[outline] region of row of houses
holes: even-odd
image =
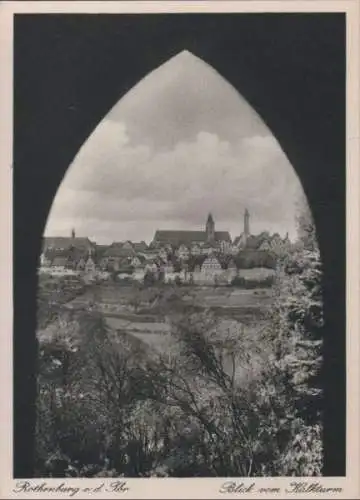
[[[283,239],[278,233],[271,235],[268,231],[264,231],[257,235],[253,235],[250,230],[250,212],[245,208],[243,223],[243,230],[239,236],[232,241],[229,231],[219,231],[215,230],[215,221],[211,213],[209,213],[203,230],[156,230],[149,248],[155,248],[159,250],[166,247],[178,253],[179,257],[186,258],[190,255],[207,255],[217,252],[230,255],[235,255],[241,250],[248,249],[264,251],[281,252],[292,246],[287,233]]]
[[[45,272],[69,274],[71,273],[92,274],[101,271],[118,271],[122,268],[138,267],[146,259],[139,252],[147,249],[145,242],[135,243],[127,242],[121,243],[116,242],[111,245],[98,245],[88,238],[76,237],[73,230],[71,237],[56,237],[44,238],[40,260],[40,271]]]
[[[238,257],[226,256],[219,254],[215,254],[204,256],[194,256],[183,262],[180,267],[174,267],[171,260],[164,263],[162,263],[145,268],[143,277],[148,270],[153,273],[156,279],[160,279],[166,282],[172,282],[180,279],[181,282],[191,282],[195,284],[214,283],[218,282],[229,283],[245,269],[257,269],[261,268],[265,271],[265,275],[273,275],[276,267],[276,259],[266,252],[259,252],[256,256],[256,260],[252,260],[251,254],[236,256]],[[138,271],[134,276],[139,277]]]
[[[273,235],[266,232],[257,235],[250,235],[245,244],[239,245],[239,240],[235,240],[233,244],[221,242],[220,244],[199,244],[195,243],[188,245],[183,243],[176,247],[169,244],[159,247],[155,253],[158,257],[165,258],[169,255],[174,255],[181,260],[186,260],[195,256],[221,255],[228,256],[236,256],[242,251],[247,250],[272,252],[275,255],[281,255],[290,250],[292,245],[287,235],[283,239],[277,232]],[[155,252],[151,251],[152,255]]]
[[[292,245],[287,235],[282,239],[278,233],[272,235],[265,231],[257,235],[251,235],[249,229],[249,215],[246,211],[244,221],[244,232],[232,242],[229,233],[222,231],[215,231],[213,217],[209,214],[205,231],[156,231],[152,242],[148,246],[144,241],[136,242],[127,241],[121,242],[114,242],[109,245],[99,245],[85,237],[76,237],[74,229],[69,237],[46,237],[43,241],[43,247],[40,259],[40,272],[47,272],[53,274],[81,274],[87,276],[104,276],[108,273],[117,273],[122,276],[132,276],[136,279],[142,279],[147,272],[159,273],[163,276],[175,276],[179,273],[198,275],[212,275],[225,271],[229,274],[231,269],[244,267],[244,255],[249,252],[258,256],[255,260],[259,261],[264,254],[267,258],[261,265],[265,267],[270,267],[268,261],[288,252]],[[256,262],[250,265],[256,267]]]
[[[204,261],[211,262],[210,257],[219,262],[222,268],[226,268],[231,261],[238,262],[241,257],[249,253],[247,250],[239,251],[235,255],[223,253],[215,248],[212,248],[211,252],[193,252],[183,245],[174,251],[172,248],[164,247],[156,251],[147,252],[143,251],[135,253],[129,246],[129,242],[122,244],[118,243],[102,248],[96,245],[85,248],[80,248],[76,246],[77,241],[74,241],[72,246],[62,249],[44,249],[40,258],[40,263],[42,268],[64,269],[88,273],[93,271],[97,268],[103,271],[119,272],[122,270],[130,270],[145,269],[150,265],[154,264],[171,269],[180,270],[202,265]],[[272,255],[275,253],[269,251],[268,247],[264,250],[263,247],[255,253],[260,257],[262,255]],[[250,253],[254,254],[254,251],[250,249]]]

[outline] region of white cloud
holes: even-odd
[[[134,144],[148,144],[155,146],[156,150],[173,148],[178,142],[192,140],[200,130],[205,130],[225,137],[232,141],[244,137],[258,135],[267,135],[268,129],[252,108],[222,76],[204,61],[187,51],[183,51],[150,73],[129,91],[114,107],[109,113],[108,118],[117,122],[125,122]]]
[[[105,120],[98,127],[91,138],[80,151],[69,170],[58,192],[48,222],[47,233],[63,231],[65,219],[67,224],[73,219],[79,227],[79,221],[91,220],[99,228],[106,222],[109,233],[117,224],[131,225],[133,234],[135,222],[141,228],[146,220],[151,234],[159,227],[195,227],[202,223],[208,211],[213,211],[216,221],[234,221],[232,225],[240,228],[242,213],[246,205],[250,209],[254,221],[265,227],[272,224],[282,224],[291,232],[295,195],[301,189],[297,177],[275,139],[271,136],[256,136],[244,138],[233,144],[220,138],[217,134],[201,131],[190,141],[179,142],[171,149],[158,152],[145,145],[132,146],[128,136],[125,124]],[[95,235],[98,231],[95,226],[92,231]],[[138,239],[144,238],[139,232]]]
[[[267,229],[282,232],[294,230],[294,200],[301,188],[292,167],[262,120],[233,87],[205,62],[186,51],[179,54],[148,75],[128,92],[114,107],[86,142],[70,167],[55,199],[46,230],[47,234],[69,234],[72,226],[84,234],[92,234],[101,239],[151,239],[156,228],[198,228],[203,225],[208,211],[212,210],[218,228],[230,230],[235,237],[242,230],[242,216],[245,206],[250,210],[253,231]]]

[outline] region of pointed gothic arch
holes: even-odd
[[[14,181],[15,189],[14,228],[14,347],[15,365],[23,367],[14,378],[15,443],[14,477],[31,477],[33,468],[31,431],[34,388],[31,382],[34,368],[32,357],[34,353],[36,268],[43,230],[49,209],[61,179],[79,148],[119,96],[123,95],[146,73],[186,47],[213,67],[243,96],[262,118],[275,136],[300,178],[314,215],[324,266],[325,321],[328,339],[325,348],[325,373],[330,385],[325,395],[329,416],[325,425],[326,455],[326,475],[344,475],[345,466],[345,326],[345,16],[341,14],[287,15],[277,14],[249,15],[116,16],[15,16],[14,89],[15,95],[14,118]]]

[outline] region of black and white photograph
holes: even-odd
[[[13,104],[13,270],[14,292],[13,341],[13,477],[18,478],[70,479],[89,478],[223,478],[222,494],[246,493],[244,484],[225,478],[311,478],[289,493],[323,494],[321,478],[347,476],[347,345],[349,333],[347,291],[349,245],[346,130],[346,56],[347,18],[344,12],[255,12],[63,13],[20,13],[14,15]],[[16,492],[30,493],[25,483]]]
[[[319,372],[322,360],[320,329],[323,323],[321,284],[322,266],[312,217],[296,173],[270,131],[240,95],[213,68],[188,51],[181,52],[145,77],[114,106],[87,140],[70,166],[56,195],[45,228],[39,270],[37,335],[40,351],[36,442],[39,476],[51,474],[150,476],[182,476],[320,475],[322,460]]]

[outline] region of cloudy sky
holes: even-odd
[[[200,59],[185,51],[171,59],[148,75],[117,103],[84,144],[70,166],[57,194],[50,212],[45,232],[47,236],[69,235],[74,227],[78,236],[87,236],[101,243],[127,240],[151,242],[156,229],[202,229],[209,211],[214,215],[216,230],[228,230],[234,239],[243,229],[243,213],[246,206],[249,210],[251,233],[267,230],[295,236],[295,204],[302,190],[294,170],[271,133],[244,99],[212,68]]]

